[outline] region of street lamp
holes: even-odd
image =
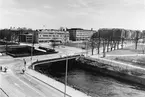
[[[32,34],[32,42],[31,53],[31,63],[32,65],[32,61],[33,51],[33,45],[34,47],[33,40],[33,35],[35,34]]]
[[[7,53],[7,38],[5,37],[4,39],[6,43],[6,55]]]
[[[68,57],[67,59],[68,55],[69,54],[65,53],[66,57],[65,70],[65,82],[64,93],[64,97],[66,97],[66,90],[68,75],[67,77],[68,71]],[[66,52],[65,50],[64,52]]]
[[[65,75],[65,92],[64,97],[66,97],[66,89],[67,83],[67,79],[68,67],[68,58],[67,57],[69,56],[66,56],[66,62]],[[67,55],[67,54],[66,53],[66,55]]]

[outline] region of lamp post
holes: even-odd
[[[64,93],[64,97],[66,97],[66,90],[67,84],[68,74],[67,76],[68,72],[68,57],[67,59],[68,55],[66,51],[64,51],[66,56],[65,71],[65,80]]]
[[[67,57],[69,56],[66,56],[66,62],[65,66],[66,64],[65,73],[65,92],[64,97],[66,97],[66,89],[67,83],[67,79],[68,67],[68,61]],[[66,53],[66,55],[67,55],[67,54]]]
[[[32,34],[32,42],[31,53],[31,63],[32,65],[32,61],[33,51],[34,42],[33,44],[33,35],[35,34]]]
[[[7,38],[5,37],[4,39],[6,43],[6,55],[7,53]]]

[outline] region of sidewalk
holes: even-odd
[[[99,58],[97,55],[93,55],[88,57],[99,60],[100,62],[106,64],[114,66],[116,66],[126,69],[137,69],[144,70],[145,72],[145,68],[139,67],[140,66],[136,66],[129,64],[128,64],[121,62],[113,60],[103,58]]]
[[[33,70],[30,69],[26,71],[27,74],[32,76],[33,77],[42,81],[43,82],[48,84],[52,87],[56,88],[60,91],[64,92],[64,89],[65,85],[62,83],[55,80],[44,75]],[[75,89],[68,86],[66,86],[66,92],[66,93],[72,97],[92,97],[90,96],[89,96],[77,90],[75,90]],[[98,97],[100,96],[95,96]]]

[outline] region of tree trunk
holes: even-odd
[[[92,46],[92,55],[94,54],[93,51],[94,53],[94,48]]]
[[[108,38],[107,45],[107,53],[109,50],[109,42],[110,40]]]
[[[135,43],[135,49],[137,49],[138,39],[138,32],[135,33],[137,33]]]
[[[112,51],[113,45],[113,41],[111,41],[111,46],[110,44],[111,48],[111,52]]]
[[[98,49],[98,55],[100,52],[100,40],[99,38]]]
[[[119,49],[119,41],[117,41],[117,49]]]
[[[116,48],[116,42],[114,40],[113,44],[114,42],[114,51]]]
[[[123,45],[124,39],[122,37],[122,42],[121,47],[123,50]]]
[[[105,45],[105,40],[103,40],[103,57],[107,56],[106,55],[105,53],[106,43]]]

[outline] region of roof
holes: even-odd
[[[84,30],[81,28],[70,28],[72,29],[67,29],[70,30]]]

